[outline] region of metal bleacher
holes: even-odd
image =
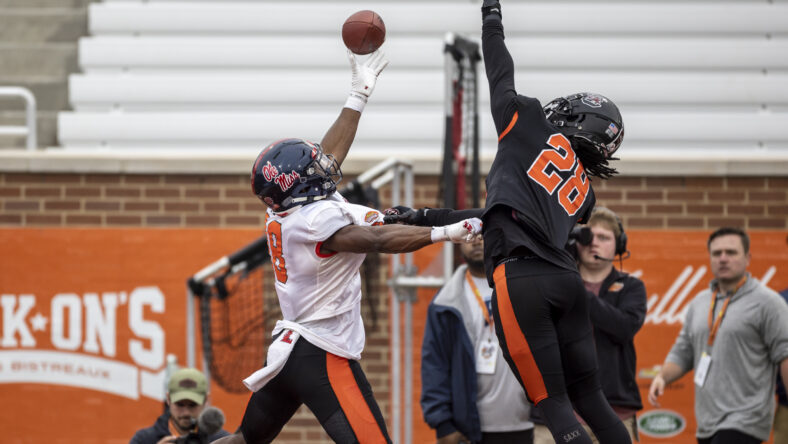
[[[79,41],[79,61],[82,71],[68,80],[73,111],[59,114],[59,139],[64,150],[109,149],[140,151],[162,149],[255,154],[267,141],[292,136],[319,139],[336,116],[349,86],[349,72],[339,31],[343,20],[354,11],[371,7],[368,1],[319,2],[294,0],[274,3],[246,0],[107,0],[89,7],[90,36]],[[582,90],[599,91],[620,104],[628,131],[622,157],[649,160],[692,158],[736,164],[755,158],[777,168],[788,164],[788,1],[724,1],[514,1],[503,5],[508,46],[516,63],[518,92],[543,100]],[[396,1],[392,0],[373,3],[387,25],[386,53],[391,62],[380,81],[363,120],[354,147],[354,156],[390,157],[439,158],[443,134],[443,35],[450,31],[478,38],[480,32],[479,1]],[[496,135],[490,118],[481,118],[481,144],[488,157],[494,152]],[[490,102],[486,88],[481,88],[480,105],[484,111]]]

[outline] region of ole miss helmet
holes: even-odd
[[[589,143],[607,159],[611,158],[614,152],[620,147],[624,134],[623,120],[617,106],[609,99],[599,94],[585,92],[555,99],[543,107],[547,120],[557,127],[560,132],[575,143]]]
[[[343,176],[334,156],[324,154],[319,144],[300,139],[285,139],[273,143],[262,150],[255,161],[251,174],[251,184],[254,194],[275,212],[284,211],[299,205],[305,205],[325,198],[336,192],[336,186]]]

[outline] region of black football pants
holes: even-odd
[[[372,394],[372,390],[358,362],[339,357],[320,349],[301,337],[297,341],[284,367],[270,382],[250,397],[242,422],[241,430],[247,444],[270,443],[302,404],[306,404],[317,418],[332,440],[338,443],[391,443],[380,409]]]
[[[582,416],[602,444],[625,444],[631,442],[628,432],[604,397],[597,376],[596,352],[586,301],[586,290],[577,271],[560,268],[537,257],[524,257],[505,260],[494,271],[495,289],[492,302],[496,332],[507,362],[531,401],[538,407],[557,443],[590,444],[591,440],[574,415],[573,408]]]

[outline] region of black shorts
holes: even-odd
[[[247,444],[270,443],[302,404],[306,404],[332,439],[338,443],[391,443],[383,417],[373,395],[372,390],[358,362],[339,357],[320,349],[301,337],[296,343],[284,367],[269,383],[250,397],[242,422],[241,430]]]
[[[537,257],[507,259],[495,268],[494,275],[495,287],[492,301],[496,331],[504,356],[532,402],[537,404],[545,398],[567,394],[571,396],[583,394],[600,388],[596,376],[597,366],[595,348],[586,300],[586,291],[578,272],[556,266]]]

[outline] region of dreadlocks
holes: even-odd
[[[608,179],[619,172],[616,169],[609,166],[608,160],[618,160],[618,158],[608,158],[601,152],[591,144],[585,140],[572,137],[573,146],[577,155],[587,174],[591,176],[599,177],[603,179]]]

